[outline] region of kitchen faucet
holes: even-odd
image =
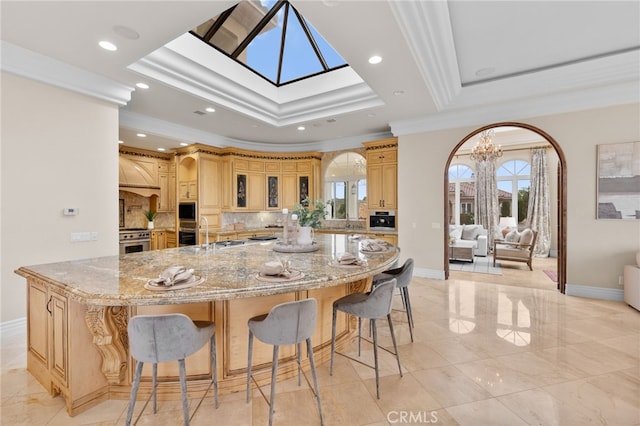
[[[209,250],[209,228],[208,220],[205,216],[201,216],[200,219],[199,226],[201,226],[202,219],[205,223],[205,246],[206,250]]]

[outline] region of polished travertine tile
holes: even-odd
[[[414,343],[410,342],[405,313],[396,311],[392,312],[403,368],[403,377],[399,376],[394,355],[380,350],[381,373],[380,400],[376,399],[374,371],[342,356],[336,356],[333,376],[329,375],[329,361],[317,365],[325,425],[437,424],[481,426],[530,424],[535,425],[640,425],[640,313],[622,303],[563,296],[540,270],[529,271],[503,266],[503,276],[453,274],[448,282],[414,277],[410,289],[415,322]],[[124,425],[128,401],[108,401],[72,418],[67,416],[62,398],[49,396],[26,370],[25,337],[2,335],[1,404],[0,424],[39,425]],[[248,404],[243,391],[220,396],[220,407],[216,410],[210,395],[192,417],[192,425],[267,425],[269,409],[261,395],[254,390]],[[305,382],[299,387],[295,378],[277,384],[275,425],[319,425],[316,402]],[[180,401],[158,401],[158,414],[152,414],[149,406],[144,411],[137,425],[173,425],[183,423]],[[388,325],[379,321],[379,339],[385,347],[392,348]],[[373,363],[371,344],[363,342],[361,360]],[[355,339],[344,352],[357,356]],[[192,415],[199,401],[192,398],[190,408]],[[136,416],[144,406],[144,400],[136,403]],[[398,296],[394,301],[394,308],[402,307]],[[368,337],[368,326],[364,324],[363,335]]]

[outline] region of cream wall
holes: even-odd
[[[567,162],[567,285],[622,290],[617,281],[623,272],[623,265],[635,263],[635,253],[640,250],[640,220],[596,220],[596,144],[640,141],[640,103],[620,106],[541,117],[521,121],[543,130],[556,140],[564,152]],[[399,208],[399,243],[404,257],[414,257],[418,274],[441,279],[444,273],[443,242],[444,210],[444,178],[446,161],[452,149],[467,135],[476,129],[474,126],[449,130],[399,136],[399,169],[398,174]]]
[[[1,246],[1,303],[0,322],[26,317],[25,280],[14,273],[15,268],[25,265],[118,254],[118,146],[118,107],[112,104],[8,74],[2,73],[1,177],[1,201],[2,209],[0,242]],[[98,232],[98,241],[70,242],[70,232]],[[78,216],[62,216],[63,207],[79,208]]]

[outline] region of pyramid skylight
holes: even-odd
[[[242,0],[234,6],[195,28],[191,33],[203,41],[246,67],[275,85],[279,86],[348,66],[344,60],[287,0],[274,0],[262,1]]]

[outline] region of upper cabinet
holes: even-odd
[[[367,202],[369,210],[392,209],[397,208],[397,137],[383,140],[365,143],[367,166]]]
[[[162,212],[175,212],[176,206],[176,172],[175,163],[172,161],[164,161],[162,160],[158,162],[158,178],[160,189],[160,193],[157,204],[157,211]]]

